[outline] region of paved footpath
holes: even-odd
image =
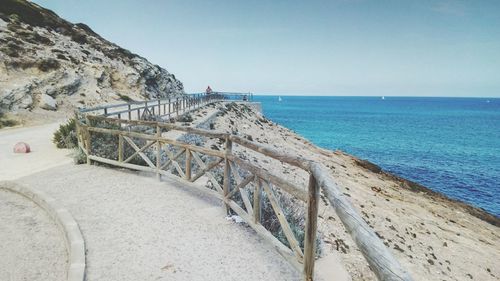
[[[25,197],[16,193],[0,189],[0,280],[10,281],[19,280],[66,280],[67,257],[63,234],[55,223],[46,212],[33,202]]]
[[[86,280],[292,280],[299,280],[300,276],[272,247],[260,239],[251,229],[226,220],[220,203],[193,191],[176,181],[168,180],[161,182],[150,176],[141,176],[137,173],[93,166],[72,164],[69,150],[58,150],[51,142],[53,132],[57,129],[58,123],[34,127],[0,130],[0,180],[12,180],[45,193],[55,199],[71,213],[80,227],[87,249],[86,257],[87,265]],[[13,193],[1,192],[0,197],[0,238],[9,235],[9,244],[3,243],[2,247],[10,247],[8,251],[0,247],[1,259],[0,280],[21,280],[15,273],[23,269],[10,263],[17,258],[22,258],[33,267],[26,280],[57,280],[64,275],[67,260],[63,238],[57,228],[37,205]],[[24,141],[30,144],[33,152],[29,154],[13,154],[12,147],[18,141]]]
[[[270,246],[259,238],[251,229],[226,220],[220,203],[189,189],[177,181],[165,179],[162,183],[150,176],[142,176],[132,172],[94,166],[66,164],[22,178],[19,182],[46,193],[60,202],[70,211],[81,228],[87,248],[87,280],[300,280],[300,275]]]
[[[44,125],[31,127],[13,128],[8,128],[0,130],[0,180],[11,180],[63,164],[72,163],[72,159],[67,155],[71,154],[71,150],[65,149],[57,149],[52,142],[53,134],[59,126],[58,122]],[[17,154],[13,153],[14,144],[21,141],[25,142],[30,145],[32,152],[27,154]]]

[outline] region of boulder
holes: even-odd
[[[50,96],[46,94],[42,94],[40,98],[40,102],[39,106],[44,109],[49,110],[56,110],[57,108],[56,100]]]
[[[13,149],[14,153],[29,153],[31,152],[30,147],[27,143],[23,142],[19,142],[17,143],[16,143]]]

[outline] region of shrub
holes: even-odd
[[[82,164],[86,163],[86,155],[83,150],[79,147],[73,150],[72,156],[75,164]]]
[[[126,95],[118,93],[117,95],[119,96],[121,100],[128,102],[130,102],[134,101],[133,99]]]
[[[0,128],[7,127],[9,127],[17,125],[17,122],[13,120],[7,118],[1,110],[0,113]]]
[[[178,118],[179,123],[180,122],[192,122],[193,120],[192,116],[188,113],[186,113],[182,115]]]
[[[58,148],[74,148],[78,146],[76,132],[76,123],[75,119],[71,119],[65,124],[60,125],[58,130],[54,133],[53,139],[53,143],[55,143]]]
[[[60,64],[58,60],[51,58],[47,59],[45,59],[39,62],[37,66],[40,71],[47,72],[53,70],[57,70],[60,66]]]

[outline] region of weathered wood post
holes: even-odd
[[[192,180],[191,179],[191,165],[192,157],[191,152],[189,148],[186,148],[185,153],[186,153],[185,162],[185,179],[188,181]]]
[[[158,102],[157,100],[158,106],[158,116],[162,115],[161,114],[161,103],[160,105],[161,102],[159,98],[158,97]]]
[[[157,125],[156,128],[156,135],[157,139],[156,150],[156,169],[157,173],[156,175],[158,180],[161,181],[160,166],[161,168],[161,144],[160,140],[161,134],[161,129],[159,125]]]
[[[104,116],[107,116],[108,114],[108,110],[106,106],[104,109]]]
[[[123,137],[120,133],[118,136],[119,137],[118,150],[119,154],[118,155],[118,160],[119,162],[123,162],[124,149],[123,144]]]
[[[126,105],[128,106],[128,120],[131,120],[132,116],[131,118],[131,104]]]
[[[254,223],[259,224],[260,224],[261,220],[261,209],[262,187],[260,179],[256,175],[254,178],[255,189],[254,194],[253,212],[254,218]]]
[[[85,118],[86,120],[86,125],[87,125],[85,129],[85,139],[86,143],[87,155],[86,161],[89,166],[91,163],[91,161],[89,157],[90,156],[92,151],[91,146],[91,134],[89,129],[87,128],[91,126],[90,121],[90,120],[87,115]]]
[[[232,154],[232,141],[228,138],[230,137],[226,137],[225,140],[225,164],[224,169],[223,190],[223,195],[225,198],[228,194],[230,189],[231,181],[231,171],[230,162],[228,158],[228,156]],[[227,203],[224,203],[227,215],[228,213],[229,215],[229,207]]]
[[[168,115],[170,119],[171,111],[171,100],[169,97],[168,102]]]
[[[307,207],[307,213],[305,229],[304,248],[304,279],[307,281],[312,281],[314,274],[315,253],[316,243],[317,223],[318,211],[319,189],[313,174],[311,174],[309,178],[308,196]]]

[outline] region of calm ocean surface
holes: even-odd
[[[282,101],[278,102],[278,96],[254,96],[254,100],[262,102],[264,114],[272,120],[299,133],[321,147],[342,150],[380,165],[385,170],[417,182],[453,198],[461,200],[482,208],[500,217],[500,99],[484,98],[435,98],[387,97],[383,100],[379,97],[312,97],[282,96]]]

